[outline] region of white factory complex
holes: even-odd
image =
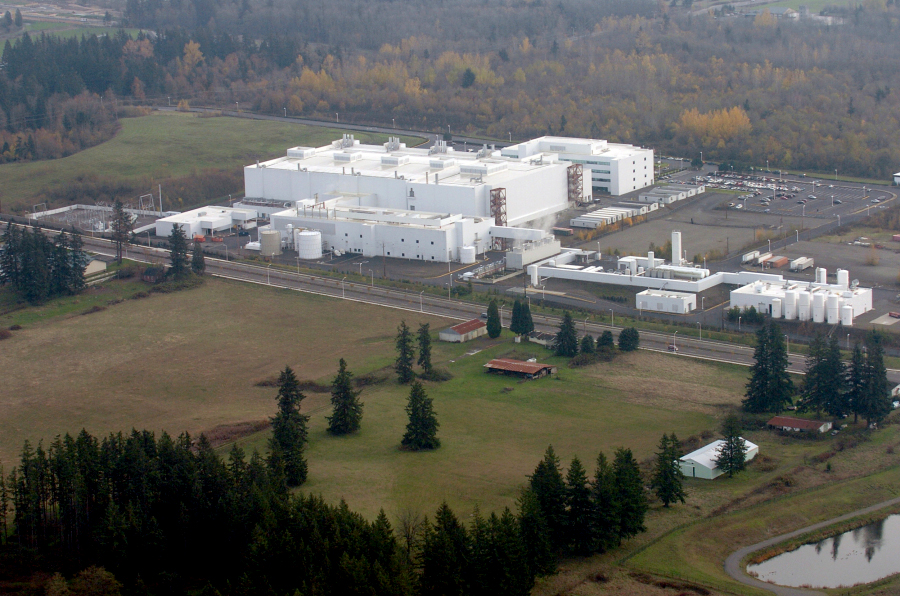
[[[546,136],[503,148],[500,153],[504,158],[525,159],[544,154],[556,155],[559,159],[583,166],[585,177],[589,175],[590,183],[587,187],[616,196],[628,193],[651,185],[654,181],[654,150],[623,144],[616,144],[601,140]]]

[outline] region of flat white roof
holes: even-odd
[[[255,210],[230,207],[209,206],[198,208],[184,212],[170,215],[156,221],[171,223],[187,223],[199,220],[207,220],[227,216],[233,216],[233,214],[240,214],[245,215],[246,219],[253,219],[257,215]]]
[[[648,289],[636,294],[639,296],[667,297],[674,298],[690,298],[695,297],[695,294],[691,293],[672,291],[668,290]]]
[[[716,466],[715,460],[718,456],[717,450],[726,442],[723,440],[717,440],[709,444],[681,457],[680,461],[691,461],[713,470]],[[758,447],[757,445],[743,438],[745,446],[748,451]]]
[[[295,147],[288,150],[288,155],[258,164],[247,165],[247,169],[266,168],[285,170],[304,170],[349,175],[353,172],[363,176],[389,178],[402,177],[411,182],[423,183],[438,180],[440,184],[472,187],[485,183],[501,185],[508,181],[554,165],[561,165],[555,156],[546,156],[542,164],[528,158],[519,159],[501,157],[499,151],[488,150],[489,155],[478,157],[477,152],[456,152],[449,148],[446,153],[430,153],[428,149],[421,149],[401,147],[390,150],[380,145],[355,144],[344,148],[329,145],[314,149],[301,147]]]
[[[853,289],[846,288],[836,285],[825,285],[802,281],[794,282],[789,281],[786,285],[785,282],[776,283],[760,282],[754,282],[733,290],[731,293],[756,295],[765,296],[771,298],[784,298],[787,291],[805,291],[811,294],[821,293],[837,295],[843,297],[844,293],[850,292],[854,296],[871,292],[871,289],[858,287]],[[761,291],[757,292],[757,284],[759,284]]]

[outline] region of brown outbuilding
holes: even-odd
[[[811,432],[816,431],[822,433],[832,429],[832,423],[819,421],[782,416],[776,416],[768,421],[767,425],[782,430],[790,432]]]
[[[492,373],[516,376],[526,379],[536,379],[556,372],[557,368],[552,365],[513,359],[494,359],[484,365],[487,372]]]
[[[443,341],[459,343],[468,341],[474,339],[487,333],[486,323],[479,319],[472,319],[439,332],[439,339]]]

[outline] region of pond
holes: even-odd
[[[872,582],[900,572],[900,515],[892,515],[884,519],[818,542],[804,545],[792,551],[781,554],[757,565],[749,565],[746,571],[760,580],[786,586],[797,587],[830,588],[845,587]]]

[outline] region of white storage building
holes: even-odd
[[[680,466],[685,477],[708,479],[714,479],[724,473],[715,463],[718,456],[718,451],[725,442],[724,440],[717,440],[680,458]],[[745,461],[750,461],[758,455],[759,449],[757,445],[742,438],[746,449]]]
[[[558,155],[560,159],[583,166],[585,188],[614,195],[620,195],[649,186],[654,183],[654,150],[625,144],[615,144],[602,140],[549,136],[545,136],[501,149],[501,156],[522,159],[541,153],[549,153]]]
[[[670,313],[684,314],[696,309],[696,294],[663,290],[649,289],[636,294],[636,309]]]
[[[297,201],[330,195],[352,196],[357,207],[459,214],[472,218],[496,218],[498,211],[491,203],[502,204],[506,225],[514,226],[551,216],[567,208],[569,201],[580,201],[591,194],[589,185],[579,196],[570,197],[568,175],[571,164],[560,160],[556,154],[542,153],[517,159],[501,156],[501,151],[485,148],[477,152],[456,152],[441,141],[429,149],[408,148],[396,138],[382,145],[363,145],[349,134],[341,139],[323,148],[295,147],[287,150],[287,156],[245,167],[245,195],[280,201]]]
[[[161,237],[170,236],[173,226],[178,225],[184,230],[186,237],[190,239],[195,235],[210,235],[228,230],[235,226],[240,229],[244,229],[256,227],[255,219],[258,215],[254,210],[229,207],[208,206],[195,209],[182,213],[173,214],[157,220],[155,224],[156,228],[155,235]]]

